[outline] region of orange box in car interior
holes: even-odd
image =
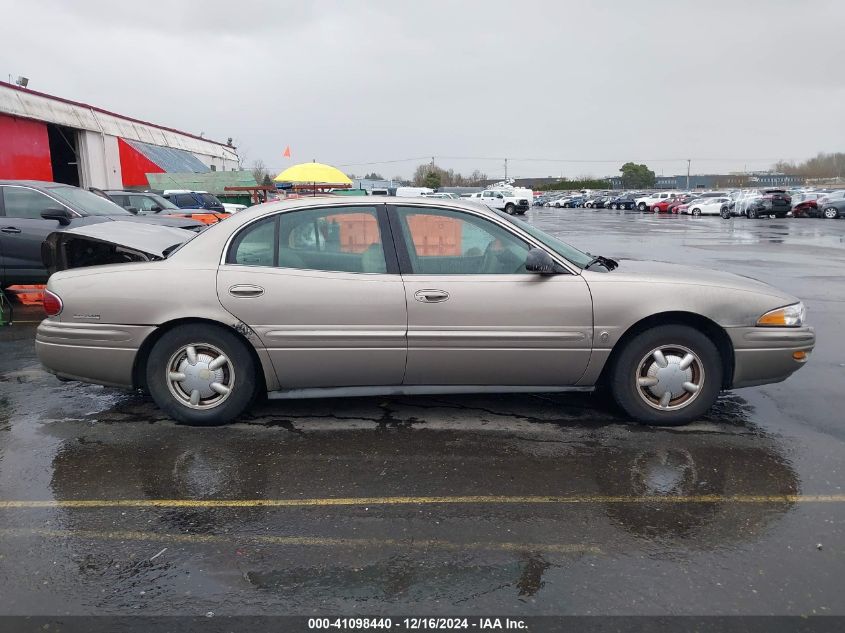
[[[415,214],[408,216],[409,229],[414,238],[415,251],[418,256],[460,256],[462,247],[461,222],[455,219],[436,215]]]

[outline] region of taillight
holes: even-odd
[[[43,308],[48,317],[52,317],[56,316],[62,312],[63,304],[59,296],[45,289],[43,293]]]

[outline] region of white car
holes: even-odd
[[[683,213],[696,216],[705,215],[720,215],[722,208],[730,203],[731,199],[727,197],[709,197],[705,198],[700,198],[691,202],[683,212]]]
[[[644,211],[649,210],[653,207],[655,203],[678,196],[678,192],[673,191],[671,192],[660,192],[639,198],[635,199],[636,206],[639,211]]]

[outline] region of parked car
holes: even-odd
[[[827,219],[836,219],[845,215],[845,198],[841,197],[838,197],[833,199],[826,198],[820,208],[819,218],[820,217]]]
[[[669,213],[679,213],[678,208],[680,206],[688,203],[697,198],[690,194],[682,194],[682,195],[664,202],[658,204],[665,204],[665,211]]]
[[[529,201],[527,197],[514,195],[514,192],[507,190],[485,190],[471,195],[470,199],[482,203],[490,208],[500,210],[510,214],[525,214],[529,208]]]
[[[593,202],[593,208],[598,209],[605,208],[614,197],[614,194],[606,194],[596,198]]]
[[[708,197],[706,198],[700,198],[691,202],[683,212],[694,216],[709,215],[721,215],[723,210],[727,209],[731,201],[729,197]]]
[[[575,195],[570,197],[564,198],[562,206],[565,208],[577,208],[583,206],[585,198],[583,195]]]
[[[745,192],[736,199],[725,205],[721,212],[721,216],[726,219],[732,216],[744,216],[751,219],[763,216],[773,216],[784,219],[791,210],[791,197],[782,189],[763,189],[755,192]]]
[[[636,203],[638,210],[643,211],[651,210],[654,204],[663,200],[672,199],[676,197],[676,192],[656,192],[656,193],[644,196],[636,199]]]
[[[805,193],[801,192],[792,196],[793,205],[792,210],[793,217],[797,218],[802,217],[819,217],[820,215],[817,204],[817,200],[825,195],[821,193]]]
[[[833,219],[841,215],[841,207],[837,204],[845,198],[845,190],[836,190],[838,191],[829,192],[818,198],[816,202],[817,208],[821,210],[818,217],[823,217],[829,219]]]
[[[623,195],[616,196],[610,199],[606,206],[609,208],[617,210],[624,209],[629,210],[635,208],[636,204],[636,198],[631,194],[621,194]]]
[[[178,207],[184,209],[202,209],[211,212],[216,212],[220,213],[225,212],[225,208],[222,202],[215,196],[207,192],[201,191],[179,190],[164,190],[163,197],[171,202]]]
[[[37,329],[36,350],[45,368],[62,378],[148,391],[170,417],[191,424],[220,424],[238,417],[260,393],[280,398],[432,393],[565,391],[606,384],[617,403],[633,419],[652,424],[683,424],[704,415],[721,390],[781,381],[804,365],[815,343],[814,330],[806,325],[803,304],[795,297],[748,277],[674,264],[614,259],[585,253],[505,213],[476,204],[441,200],[384,198],[377,205],[366,199],[304,199],[263,205],[238,214],[176,246],[172,232],[141,240],[129,230],[114,236],[115,246],[148,254],[147,260],[53,273],[44,296],[47,317]],[[83,240],[87,227],[80,227],[72,239]]]
[[[101,192],[109,199],[135,215],[145,215],[158,214],[165,216],[186,217],[205,224],[214,224],[228,217],[230,213],[220,212],[196,212],[192,209],[182,209],[160,195],[150,192],[140,192],[124,190],[106,190]]]
[[[0,287],[18,284],[41,284],[47,280],[48,274],[42,260],[41,244],[49,234],[57,230],[119,219],[139,223],[161,225],[184,229],[200,230],[204,224],[185,218],[166,217],[154,215],[136,216],[110,201],[89,191],[65,184],[41,181],[27,181],[7,180],[0,182]]]

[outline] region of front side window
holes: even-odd
[[[41,219],[41,214],[44,210],[52,208],[59,208],[62,206],[42,193],[27,188],[7,186],[2,188],[5,206],[5,213],[6,217],[33,219]]]
[[[475,215],[444,209],[413,207],[398,207],[397,212],[404,240],[410,259],[412,272],[416,274],[526,274],[525,261],[531,246],[497,224]]]
[[[88,216],[102,216],[129,215],[128,211],[113,202],[91,192],[87,190],[71,186],[56,186],[49,188],[49,193],[59,199]],[[55,208],[57,206],[54,202],[51,207]]]
[[[307,210],[282,213],[248,226],[232,241],[226,262],[243,265],[266,266],[335,272],[368,273],[386,273],[386,263],[376,208],[363,206]]]

